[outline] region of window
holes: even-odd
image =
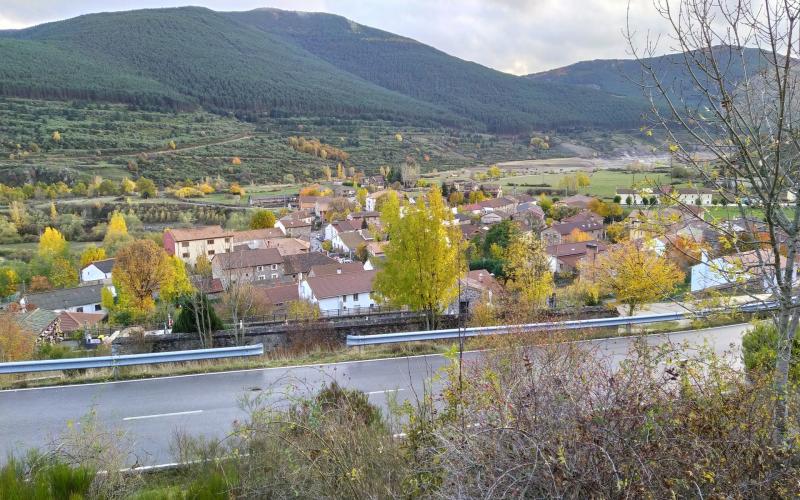
[[[230,238],[225,238],[225,243],[230,243]]]
[[[215,255],[215,251],[213,250],[208,250],[208,255],[211,256]]]
[[[84,312],[84,308],[82,307],[78,307],[76,310],[76,312]]]
[[[101,311],[102,309],[102,305],[100,304],[95,304],[94,309],[96,311]]]
[[[359,299],[359,295],[360,294],[356,293],[352,295],[353,301],[357,301]]]
[[[277,279],[278,277],[279,276],[275,273],[273,273],[272,275],[271,273],[271,278],[273,279]]]
[[[213,245],[215,241],[214,239],[209,239],[208,241],[207,239],[207,244],[209,244]]]
[[[266,280],[266,276],[264,275],[258,275],[258,280]]]
[[[185,241],[181,243],[181,246],[185,248],[189,246],[189,242],[188,242]]]
[[[256,271],[261,272],[259,271],[263,271],[264,267],[265,266],[257,266],[256,269]]]
[[[189,258],[189,254],[188,252],[184,252],[182,255],[183,258],[187,259]]]
[[[272,264],[272,268],[271,269],[273,270],[277,270],[278,266],[277,264]]]

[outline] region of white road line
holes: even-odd
[[[398,392],[405,391],[405,389],[389,389],[385,390],[382,390],[367,392],[368,395],[379,394],[381,394],[393,392]]]
[[[194,410],[190,411],[179,412],[159,414],[139,416],[127,417],[123,418],[123,421],[147,419],[165,417],[184,415],[194,414],[198,414],[203,412],[203,410]]]

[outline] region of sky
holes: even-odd
[[[95,12],[190,5],[200,5],[220,11],[248,10],[261,7],[272,7],[290,10],[325,12],[342,15],[360,23],[412,38],[460,58],[480,63],[498,70],[519,75],[556,68],[583,60],[630,57],[622,32],[629,6],[631,23],[642,34],[649,30],[655,34],[664,29],[664,24],[653,8],[652,0],[182,0],[0,0],[0,29],[15,29]]]

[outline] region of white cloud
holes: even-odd
[[[284,9],[329,12],[346,16],[358,22],[413,38],[458,57],[516,74],[524,74],[553,68],[586,59],[626,57],[626,44],[621,32],[625,24],[628,0],[192,0],[74,0],[70,2],[53,2],[49,0],[3,0],[4,14],[0,15],[0,28],[16,28],[69,17],[91,12],[199,4],[216,10],[246,10],[267,5]],[[663,26],[651,5],[652,0],[630,0],[631,18],[635,26],[642,31]]]

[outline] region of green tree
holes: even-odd
[[[249,222],[249,229],[260,229],[273,228],[275,224],[276,220],[275,214],[271,211],[266,209],[257,209],[252,212]]]
[[[153,181],[144,177],[140,177],[136,182],[136,190],[142,198],[153,198],[157,196],[157,190],[155,185]]]
[[[401,208],[396,193],[391,193],[382,208],[381,219],[386,230],[389,242],[385,248],[385,259],[375,279],[374,290],[391,304],[408,306],[415,310],[426,311],[426,323],[429,328],[436,325],[438,315],[458,296],[458,279],[464,272],[463,246],[459,229],[447,223],[452,222],[452,214],[447,208],[437,187],[433,187],[428,193],[428,206],[421,199],[415,204],[406,204]]]
[[[75,267],[69,259],[62,257],[58,257],[53,260],[50,270],[49,278],[54,287],[61,288],[72,287],[77,285],[79,280],[78,273]]]

